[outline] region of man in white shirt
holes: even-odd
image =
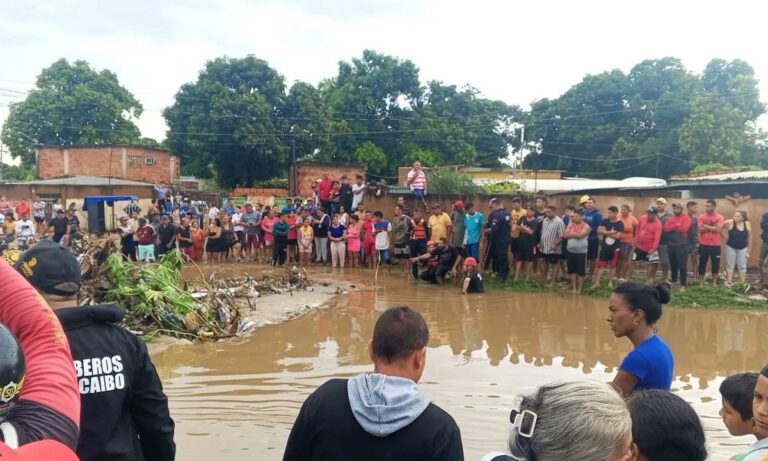
[[[31,246],[34,240],[35,230],[35,225],[29,218],[29,213],[24,213],[16,223],[15,232],[16,238],[18,242],[18,250],[24,250]]]
[[[220,211],[218,207],[216,207],[215,203],[211,203],[210,209],[209,209],[208,213],[208,217],[209,221],[215,219],[219,217]]]
[[[351,209],[346,211],[351,212],[357,209],[358,205],[363,202],[364,194],[366,187],[363,176],[357,173],[356,178],[356,184],[352,185],[353,199]]]

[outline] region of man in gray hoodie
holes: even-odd
[[[427,399],[416,386],[424,371],[429,333],[426,323],[419,313],[405,305],[388,309],[377,319],[372,340],[369,344],[369,353],[374,364],[374,372],[361,374],[350,379],[333,379],[320,386],[304,403],[292,429],[284,455],[283,461],[338,460],[395,460],[399,461],[420,460],[460,461],[464,459],[460,431],[452,417]]]

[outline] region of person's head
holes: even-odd
[[[432,253],[434,250],[438,248],[438,244],[437,242],[433,240],[429,240],[426,245],[428,252]]]
[[[459,211],[463,211],[464,209],[464,204],[463,202],[459,200],[460,201],[455,201],[453,205],[455,210]]]
[[[298,197],[295,197],[293,203],[294,201],[294,206],[296,206],[297,207],[302,205],[302,199]]]
[[[583,222],[583,210],[573,210],[570,216],[571,221],[576,224],[579,224]]]
[[[360,203],[359,205],[358,203],[357,210],[359,212],[363,212],[365,211],[365,207],[364,204]]]
[[[359,185],[363,183],[363,176],[359,174],[356,174],[355,177],[356,183]]]
[[[166,225],[168,225],[170,221],[170,216],[167,214],[163,214],[161,218],[162,223]]]
[[[716,210],[717,206],[717,202],[712,199],[710,199],[706,201],[705,208],[705,212],[708,214],[714,214]]]
[[[147,221],[144,217],[140,217],[138,220],[138,223],[140,227],[143,227],[147,225]]]
[[[183,228],[187,229],[189,228],[191,224],[191,220],[190,219],[185,217],[185,218],[182,219],[180,224]]]
[[[329,173],[325,172],[323,172],[322,175],[323,180],[328,179],[329,177]]]
[[[306,201],[307,206],[311,207],[314,206],[314,198],[310,197],[309,196]]]
[[[741,209],[737,209],[734,213],[733,220],[737,223],[744,222],[748,221],[748,217],[746,211]]]
[[[192,220],[191,223],[191,228],[196,230],[200,228],[200,225],[198,221],[196,220]]]
[[[228,206],[230,206],[230,207],[234,206],[235,201],[234,198],[230,198],[232,197],[228,198]]]
[[[634,282],[623,282],[615,288],[609,302],[609,315],[607,320],[615,336],[622,337],[631,335],[635,330],[643,328],[652,328],[662,315],[662,305],[670,302],[670,286],[665,283],[651,285]]]
[[[332,182],[332,186],[334,190],[336,190],[340,189],[340,182],[335,180]]]
[[[704,461],[708,456],[704,431],[699,417],[690,405],[681,397],[668,391],[658,390],[645,390],[633,393],[627,403],[631,415],[632,425],[633,452],[638,460],[668,461]]]
[[[475,207],[473,202],[469,201],[465,204],[465,208],[468,214],[474,214],[475,212]]]
[[[61,209],[57,210],[57,218],[63,219],[64,218],[66,214],[65,210]]]
[[[421,220],[422,218],[422,211],[419,209],[414,209],[412,212],[413,219],[417,221],[417,222]]]
[[[13,407],[19,399],[25,379],[26,373],[26,365],[24,352],[15,336],[4,324],[0,324],[0,351],[2,351],[2,357],[0,360],[0,387],[3,391],[0,403],[0,421],[4,420]]]
[[[373,214],[376,219],[383,219],[383,213],[380,211],[375,211]]]
[[[609,206],[607,210],[608,210],[608,216],[610,220],[616,220],[618,217],[619,211],[618,207],[614,206]]]
[[[220,215],[221,221],[223,224],[227,224],[229,223],[231,219],[229,214],[227,213],[221,213]]]
[[[592,200],[590,196],[588,195],[582,195],[579,200],[579,204],[582,208],[586,208],[588,200]]]
[[[276,204],[272,206],[272,210],[275,212],[279,212],[280,209],[279,205]]]
[[[499,199],[493,198],[489,201],[489,206],[492,211],[496,211],[497,210],[501,207],[501,203]],[[514,202],[515,204],[515,199],[513,199],[512,206],[515,207]]]
[[[595,199],[590,197],[585,203],[584,206],[584,208],[590,211],[594,210],[596,208],[596,204]]]
[[[752,406],[755,388],[758,377],[758,373],[740,373],[726,378],[720,385],[719,389],[722,399],[722,404],[719,414],[729,432],[732,436],[739,436],[750,435],[754,433],[753,413]]]
[[[551,205],[545,209],[545,214],[548,219],[554,219],[557,215],[557,209],[555,206]]]
[[[464,270],[469,271],[473,269],[477,266],[477,262],[474,257],[468,257],[463,260]]]
[[[441,211],[441,206],[438,204],[436,203],[431,206],[431,211],[433,215],[440,215],[442,210]]]
[[[14,214],[10,211],[6,213],[5,216],[6,219],[9,220],[13,221],[14,219]]]
[[[673,215],[678,216],[682,215],[683,211],[683,206],[679,203],[675,202],[673,203],[672,204],[672,209]]]
[[[542,386],[535,393],[523,397],[519,409],[513,410],[510,416],[513,427],[509,442],[510,453],[517,459],[535,459],[541,461],[570,461],[576,459],[595,461],[616,461],[628,459],[631,448],[632,421],[625,402],[608,384],[590,381],[555,383]]]
[[[520,210],[522,207],[522,198],[518,197],[514,197],[511,202],[511,206],[513,210]]]
[[[398,196],[397,200],[397,204],[400,205],[405,205],[405,198],[402,196]]]
[[[413,168],[417,170],[420,170],[422,167],[422,165],[420,161],[415,161],[413,165]]]
[[[216,225],[214,226],[220,227],[222,226],[222,222],[221,218],[215,218],[213,221],[213,223]]]
[[[651,222],[655,221],[658,217],[658,209],[655,207],[651,207],[646,210],[647,221]]]
[[[283,223],[287,222],[288,216],[289,218],[289,213],[287,212],[280,212],[279,214],[278,212],[278,217]]]
[[[532,208],[534,207],[529,207],[526,211],[526,217],[528,220],[535,219],[536,213],[536,209]]]
[[[270,218],[272,213],[272,212],[271,208],[267,207],[266,207],[263,212],[263,217],[266,218]]]
[[[761,370],[757,379],[754,392],[752,408],[755,434],[759,439],[768,437],[768,365]]]
[[[396,205],[394,208],[394,215],[397,217],[403,215],[403,209],[401,205]]]
[[[535,199],[535,205],[538,210],[544,210],[548,203],[548,198],[544,196],[537,196]]]
[[[658,213],[663,214],[666,212],[667,206],[667,201],[664,197],[661,197],[657,198],[655,203],[658,210]]]
[[[340,217],[338,214],[334,214],[332,217],[332,225],[337,226],[339,225],[340,221]]]
[[[426,358],[426,351],[429,338],[429,332],[427,324],[421,314],[407,306],[398,306],[390,308],[383,312],[376,322],[372,339],[369,345],[369,353],[377,373],[402,377],[418,382],[423,374]]]
[[[441,248],[439,249],[444,249],[449,247],[449,243],[447,238],[446,237],[442,237],[439,239],[438,246]]]
[[[364,213],[364,217],[367,221],[368,220],[372,219],[373,216],[371,211],[370,210],[366,210]]]
[[[621,211],[621,216],[625,218],[629,216],[632,212],[632,206],[628,204],[622,204],[621,206],[620,213]]]
[[[359,218],[357,215],[353,214],[349,216],[349,220],[352,225],[356,224],[359,222]]]
[[[347,213],[346,206],[342,204],[339,207],[339,214],[343,214]]]
[[[688,201],[686,204],[687,212],[694,215],[699,212],[698,211],[698,203],[694,201]]]
[[[155,199],[151,199],[151,203],[152,205],[156,205],[157,204],[157,200]]]
[[[20,256],[14,267],[38,292],[55,310],[60,302],[70,303],[65,307],[75,307],[77,303],[77,296],[82,285],[81,269],[76,257],[63,246],[49,240],[42,240]]]

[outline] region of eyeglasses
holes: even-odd
[[[510,421],[513,426],[513,430],[517,429],[518,434],[523,437],[530,438],[533,436],[538,417],[537,414],[529,410],[524,410],[522,413],[517,410],[512,410],[510,414]]]

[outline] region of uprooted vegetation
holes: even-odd
[[[257,279],[248,276],[220,279],[214,274],[207,278],[200,272],[200,278],[186,281],[182,276],[182,254],[175,249],[162,256],[158,264],[139,264],[125,260],[111,240],[94,244],[82,257],[81,262],[84,278],[84,285],[81,297],[82,304],[105,303],[115,303],[126,309],[125,323],[133,331],[143,335],[148,340],[161,333],[185,338],[217,339],[246,334],[256,326],[242,314],[254,307],[254,300],[262,293],[278,293],[302,289],[309,285],[305,271],[294,268],[264,275]]]

